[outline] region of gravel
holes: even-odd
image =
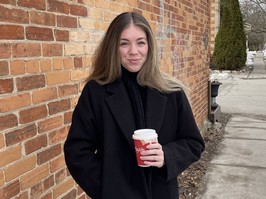
[[[210,163],[213,158],[219,151],[219,145],[223,139],[225,131],[225,127],[231,116],[230,114],[222,113],[220,123],[211,124],[209,128],[203,133],[203,137],[205,142],[205,150],[202,154],[201,159],[192,165],[180,175],[178,176],[179,186],[179,199],[195,199],[205,187],[203,178],[210,167]]]

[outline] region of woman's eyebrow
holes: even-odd
[[[141,39],[146,40],[148,39],[145,37],[141,37],[137,39],[137,41],[139,40],[143,40]],[[130,40],[126,38],[122,38],[119,40],[123,40],[128,41]]]

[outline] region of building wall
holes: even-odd
[[[219,30],[220,26],[220,0],[211,0],[211,5],[210,14],[211,18],[210,22],[211,26],[210,31],[211,31],[210,36],[210,53],[213,54],[214,50],[215,38]]]
[[[87,198],[69,175],[64,163],[63,146],[71,121],[72,113],[84,84],[83,80],[89,75],[91,64],[91,58],[96,47],[112,19],[118,14],[124,11],[137,11],[142,13],[150,23],[158,40],[159,52],[161,57],[162,69],[166,72],[180,79],[189,87],[191,102],[197,123],[200,129],[207,118],[208,110],[208,99],[207,89],[209,74],[210,0],[186,0],[182,1],[174,0],[131,0],[127,1],[93,0],[0,0],[0,7],[0,198],[36,198],[40,199],[49,198]]]

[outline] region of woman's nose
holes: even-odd
[[[133,43],[130,47],[130,53],[132,54],[136,54],[138,51],[137,46],[134,44]]]

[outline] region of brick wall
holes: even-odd
[[[95,48],[102,37],[111,20],[118,14],[124,11],[140,11],[149,21],[158,40],[159,50],[163,70],[181,79],[190,89],[190,95],[194,113],[198,124],[200,128],[207,117],[207,84],[209,73],[208,58],[209,52],[210,18],[210,0],[164,0],[132,0],[126,1],[94,0],[0,0],[0,157],[0,198],[36,198],[40,199],[51,198],[87,198],[69,175],[65,166],[62,148],[70,125],[72,112],[84,84],[83,80],[88,76],[91,64],[91,57]]]

